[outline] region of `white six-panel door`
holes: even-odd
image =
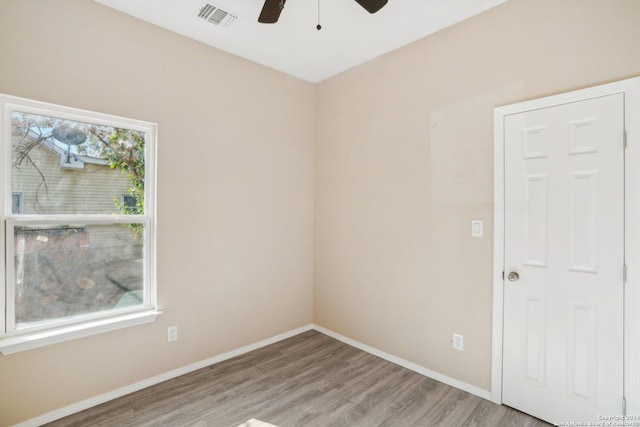
[[[624,255],[624,95],[622,93],[509,115],[504,118],[504,266],[505,270],[504,291],[502,402],[550,422],[573,421],[598,421],[600,416],[621,414],[623,390],[624,318],[624,288],[623,277]]]

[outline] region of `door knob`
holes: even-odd
[[[509,273],[507,277],[509,281],[510,281],[514,282],[519,280],[519,274],[516,272],[513,271]]]

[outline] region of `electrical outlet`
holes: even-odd
[[[176,326],[172,326],[168,328],[168,342],[170,342],[177,341],[178,337],[178,327]]]
[[[453,349],[456,350],[463,351],[464,347],[463,336],[459,334],[454,333],[453,336],[452,342],[453,346]]]

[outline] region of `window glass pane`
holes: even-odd
[[[75,316],[142,305],[144,271],[143,224],[113,224],[109,225],[72,225],[40,227],[14,226],[15,268],[15,294],[16,328],[20,329],[33,324],[59,320]]]
[[[44,215],[55,214],[142,214],[144,209],[145,136],[143,132],[14,111],[12,115],[12,191],[22,194],[23,213]],[[134,209],[122,202],[121,194],[128,194],[135,200]]]

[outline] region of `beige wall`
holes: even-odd
[[[640,75],[640,0],[511,0],[503,5],[317,85],[315,252],[314,322],[322,326],[435,371],[484,389],[490,389],[492,286],[493,152],[493,110],[496,106]],[[470,221],[479,218],[485,220],[485,238],[470,237]],[[464,334],[465,352],[452,351],[450,340],[453,332]]]
[[[0,0],[0,92],[158,123],[158,281],[159,303],[164,312],[155,323],[7,356],[0,356],[0,426],[7,426],[62,407],[305,325],[312,321],[313,149],[315,134],[315,86],[171,33],[86,0]],[[167,344],[167,326],[179,325],[179,341]]]

